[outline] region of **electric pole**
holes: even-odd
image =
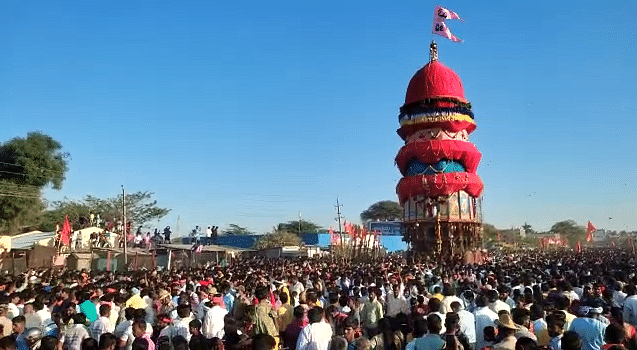
[[[127,241],[127,234],[126,230],[127,226],[125,200],[125,190],[122,184],[122,210],[123,222],[122,226],[123,230],[124,248],[124,260],[125,264],[124,268],[125,270],[128,268]]]
[[[337,196],[337,202],[335,206],[337,211],[337,216],[336,220],[338,221],[339,233],[339,239],[341,243],[341,245],[343,244],[343,240],[341,226],[341,219],[343,218],[341,214],[340,209],[342,206],[343,205],[339,204],[339,200]]]
[[[301,226],[302,220],[301,213],[299,210],[299,236],[301,236]]]

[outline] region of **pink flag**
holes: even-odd
[[[438,5],[436,5],[435,10],[435,16],[441,20],[442,22],[446,19],[457,19],[462,20],[458,14],[445,8]]]
[[[456,13],[440,6],[436,5],[434,13],[434,18],[433,22],[432,33],[446,37],[446,38],[455,42],[459,42],[462,40],[457,37],[451,33],[445,22],[446,19],[461,19]]]

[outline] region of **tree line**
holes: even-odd
[[[69,167],[70,153],[62,151],[62,145],[50,136],[38,131],[28,133],[26,137],[17,137],[0,144],[0,234],[13,235],[35,229],[43,231],[54,231],[63,221],[66,214],[77,230],[100,223],[104,225],[117,223],[121,224],[122,194],[110,198],[99,198],[89,195],[80,200],[65,199],[48,203],[43,196],[43,190],[49,186],[56,190],[61,190]],[[137,226],[142,226],[153,220],[160,219],[169,213],[170,209],[159,207],[151,192],[141,191],[127,194],[125,199],[128,221]]]

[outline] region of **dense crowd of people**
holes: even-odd
[[[592,250],[576,253],[571,251],[496,253],[483,265],[442,264],[398,256],[389,256],[370,262],[354,262],[329,258],[284,260],[259,258],[239,259],[223,266],[165,271],[129,271],[120,273],[54,270],[30,271],[17,276],[6,274],[0,278],[0,350],[270,350],[274,349],[307,350],[637,350],[637,295],[636,256],[619,250]]]

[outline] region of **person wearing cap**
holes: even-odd
[[[513,321],[511,315],[507,312],[502,312],[499,316],[497,322],[498,331],[498,335],[501,340],[493,346],[493,350],[515,350],[515,346],[517,341],[515,334],[518,330],[517,325]]]
[[[603,323],[599,318],[603,310],[603,307],[593,307],[584,305],[580,307],[579,312],[580,316],[573,320],[568,331],[572,331],[578,334],[582,341],[582,350],[600,350],[604,343],[605,330],[608,324]]]
[[[159,305],[158,308],[158,313],[162,313],[169,314],[175,309],[176,305],[172,300],[171,297],[170,292],[169,292],[165,289],[160,289],[159,291],[158,300],[157,300]]]

